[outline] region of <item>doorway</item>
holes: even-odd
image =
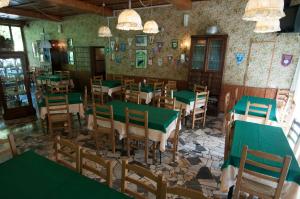
[[[106,74],[105,55],[105,47],[91,47],[91,76],[97,76],[102,75],[105,80]]]

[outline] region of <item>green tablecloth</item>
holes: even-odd
[[[283,131],[281,128],[272,126],[242,121],[236,120],[234,127],[234,135],[230,154],[228,159],[221,168],[225,168],[231,165],[235,167],[239,167],[240,160],[242,149],[244,145],[248,145],[249,149],[257,150],[276,155],[283,157],[287,155],[291,156],[292,160],[289,171],[287,177],[287,181],[291,181],[295,182],[300,185],[300,169],[297,161],[291,149]],[[253,160],[268,164],[272,166],[281,166],[274,162],[260,159],[254,158],[250,156],[249,158]],[[246,168],[265,174],[275,176],[273,172],[268,172],[265,170],[248,166]]]
[[[41,75],[37,77],[37,80],[48,80],[56,82],[58,82],[62,80],[60,75]],[[66,80],[66,78],[62,79],[65,80]]]
[[[130,198],[122,193],[110,188],[104,184],[98,182],[81,175],[71,170],[34,153],[33,151],[29,151],[4,163],[0,164],[0,176],[1,198],[6,199],[94,199],[98,198],[113,199],[125,199]]]
[[[116,87],[121,86],[121,81],[117,80],[106,80],[102,82],[102,86],[109,87],[107,88],[112,88]]]
[[[181,90],[183,91],[178,91],[173,93],[173,97],[177,99],[175,100],[178,101],[182,102],[186,104],[190,104],[195,101],[195,93],[193,91],[185,90]]]
[[[148,93],[153,92],[153,86],[151,85],[143,85],[142,83],[141,88],[141,92],[143,92]]]
[[[277,121],[276,112],[276,100],[274,99],[263,98],[251,96],[243,96],[237,103],[232,110],[233,111],[238,114],[240,114],[244,115],[246,111],[247,106],[247,102],[249,101],[252,103],[257,103],[267,105],[271,104],[272,106],[271,112],[270,115],[270,120],[275,121]],[[258,115],[260,114],[256,113],[249,112],[250,115],[260,116]]]
[[[73,93],[68,93],[68,96],[69,104],[78,104],[82,103],[82,100],[81,93],[75,92],[71,92]],[[40,107],[44,107],[46,106],[45,99],[44,97],[42,100],[43,101],[38,102],[38,106]],[[63,96],[63,94],[46,94],[49,96]]]
[[[167,128],[178,116],[178,111],[155,107],[146,105],[136,104],[128,102],[125,102],[117,100],[114,100],[106,104],[114,106],[113,107],[114,116],[114,120],[119,121],[125,123],[125,108],[128,107],[128,109],[132,109],[142,111],[148,111],[148,128],[153,129],[161,131],[165,133],[167,132]],[[86,114],[92,114],[92,110],[88,110]]]

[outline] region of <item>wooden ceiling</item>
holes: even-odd
[[[90,13],[99,14],[105,16],[113,16],[113,10],[120,10],[128,8],[128,0],[10,0],[10,7],[0,8],[0,19],[8,19],[26,21],[34,19],[44,19],[54,21],[62,21],[64,17],[76,15],[86,13]],[[153,6],[156,6],[172,4],[174,7],[174,9],[185,10],[190,10],[193,2],[202,0],[136,0],[132,0],[132,7],[137,8],[144,7],[142,3],[148,7],[151,6],[151,1]],[[101,7],[104,2],[105,4],[105,8]]]

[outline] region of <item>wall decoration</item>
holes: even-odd
[[[136,68],[146,68],[147,66],[148,59],[147,56],[147,50],[136,50]]]
[[[244,61],[245,55],[244,53],[235,53],[235,56],[237,65],[239,65]]]
[[[115,59],[115,53],[112,53],[111,56],[111,60],[114,61]]]
[[[150,35],[149,38],[149,43],[152,44],[154,43],[154,40],[155,36],[154,35]]]
[[[147,35],[136,35],[135,39],[136,45],[136,46],[140,47],[144,47],[147,46]]]
[[[108,54],[111,52],[111,48],[110,47],[106,47],[105,49],[105,53]]]
[[[157,42],[157,47],[159,52],[160,52],[163,46],[163,42]]]
[[[162,66],[163,62],[163,59],[162,58],[158,58],[157,62],[158,66]]]
[[[173,49],[177,49],[178,47],[178,40],[175,40],[175,39],[171,41],[171,46]]]
[[[116,42],[113,40],[111,40],[110,43],[111,52],[113,52],[114,51]]]
[[[125,52],[126,50],[126,43],[125,42],[121,42],[120,45],[120,50],[121,52]]]
[[[131,47],[133,39],[134,38],[129,38],[127,39],[129,47]]]
[[[32,47],[33,57],[35,58],[39,58],[39,46],[38,48],[39,44],[38,45],[39,41],[34,41],[36,42],[32,42]]]
[[[185,63],[186,56],[183,52],[180,56],[180,61],[182,64]]]
[[[293,55],[283,54],[282,55],[281,65],[285,67],[286,67],[292,63],[292,61]]]
[[[168,55],[167,57],[169,65],[170,64],[171,64],[173,60],[173,56],[172,55]]]
[[[120,55],[117,55],[115,58],[115,63],[120,64],[122,61],[122,59]]]
[[[156,45],[153,49],[152,47],[152,52],[154,56],[158,54],[159,52],[159,50],[157,46]]]
[[[153,65],[153,58],[151,57],[149,57],[148,61],[148,65]]]
[[[73,39],[72,38],[68,38],[67,41],[68,48],[72,48],[73,46]]]

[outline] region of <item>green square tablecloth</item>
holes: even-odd
[[[132,109],[140,111],[148,111],[148,128],[158,130],[163,132],[166,133],[167,131],[168,126],[178,117],[178,111],[161,108],[159,108],[147,105],[136,104],[128,102],[125,102],[117,100],[112,101],[106,104],[108,105],[112,105],[113,107],[114,116],[114,120],[119,121],[124,123],[126,122],[125,113],[126,106],[128,109]],[[93,112],[92,110],[88,110],[86,114],[92,114]]]
[[[102,86],[109,87],[107,88],[112,88],[116,87],[121,86],[121,81],[119,80],[106,80],[102,81]]]
[[[131,198],[115,190],[110,188],[104,184],[88,178],[45,158],[37,154],[32,151],[28,151],[4,163],[0,164],[0,176],[1,198],[6,199],[94,199],[98,198],[113,199],[128,199]]]
[[[60,75],[41,75],[37,77],[37,80],[49,80],[54,82],[58,82],[62,80],[66,80],[66,78],[64,78],[62,79]]]
[[[238,114],[244,115],[246,111],[247,106],[247,102],[249,101],[252,103],[257,103],[267,105],[271,104],[272,106],[271,112],[270,115],[270,120],[275,121],[277,121],[276,112],[276,101],[275,99],[263,98],[251,96],[243,96],[237,103],[232,110],[233,111]],[[250,115],[259,116],[261,116],[257,113],[249,112]]]
[[[287,177],[287,181],[292,181],[300,185],[300,169],[298,163],[283,131],[281,128],[272,126],[242,121],[236,120],[234,126],[234,135],[230,153],[228,160],[224,163],[222,167],[223,169],[231,165],[238,168],[239,167],[242,150],[244,145],[248,145],[249,149],[262,151],[268,153],[281,156],[282,157],[288,155],[292,157],[292,161],[290,167]],[[268,172],[265,170],[246,165],[246,168],[262,173],[278,177],[277,175],[271,172]],[[273,166],[281,166],[276,163],[272,161],[263,160],[249,156],[250,159]]]
[[[153,86],[148,84],[144,85],[143,83],[141,86],[141,92],[143,92],[148,93],[153,92]]]
[[[78,104],[82,103],[82,100],[81,93],[77,92],[71,92],[73,93],[68,93],[68,98],[69,104]],[[45,99],[44,97],[42,100],[43,101],[38,102],[38,106],[40,107],[44,107],[46,106]],[[45,95],[52,96],[62,96],[65,94],[47,94]]]
[[[177,99],[175,100],[178,101],[182,102],[186,104],[190,104],[195,101],[195,93],[193,91],[185,90],[181,90],[183,91],[178,91],[173,93],[173,97]]]

